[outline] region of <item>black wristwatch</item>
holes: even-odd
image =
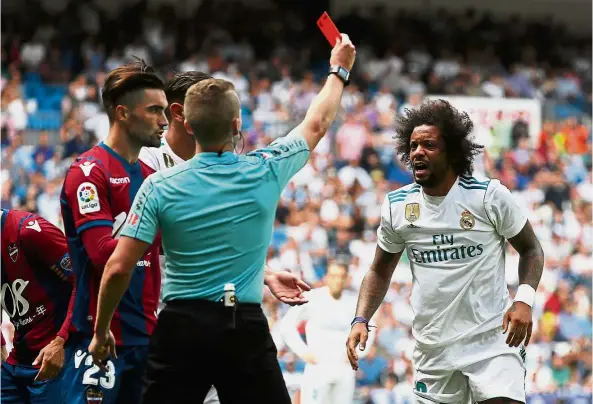
[[[350,81],[349,79],[350,75],[350,72],[346,69],[341,66],[335,65],[337,66],[331,66],[329,70],[329,74],[334,74],[336,75],[343,81],[344,85],[348,85]]]

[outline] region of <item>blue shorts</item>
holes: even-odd
[[[1,382],[1,390],[0,399],[2,403],[13,404],[47,404],[62,403],[64,392],[61,384],[63,380],[62,376],[64,372],[63,369],[57,378],[51,380],[36,382],[34,380],[38,373],[39,369],[31,366],[15,365],[11,365],[2,361]]]
[[[88,352],[88,347],[91,339],[71,340],[72,350],[64,365],[64,382],[63,386],[66,391],[66,403],[71,404],[106,404],[141,403],[142,379],[145,368],[148,350],[148,346],[118,347],[117,351],[118,359],[110,358],[107,363],[107,370],[103,371],[93,363],[92,357]]]

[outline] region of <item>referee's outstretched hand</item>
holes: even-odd
[[[311,290],[310,286],[288,271],[282,271],[278,272],[271,272],[266,275],[265,283],[269,288],[271,292],[276,298],[282,302],[292,306],[305,304],[309,300],[304,296],[303,292]]]
[[[334,47],[331,52],[330,62],[330,66],[340,66],[350,71],[354,63],[356,55],[355,47],[347,34],[341,34],[341,38],[338,39]]]

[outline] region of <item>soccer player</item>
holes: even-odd
[[[543,251],[526,217],[507,189],[497,180],[472,176],[472,160],[482,148],[469,138],[473,125],[467,114],[459,112],[446,101],[436,100],[426,102],[398,119],[396,134],[398,155],[413,169],[414,183],[387,194],[384,200],[374,261],[361,286],[356,314],[347,344],[348,355],[353,368],[358,368],[356,346],[364,349],[368,333],[368,320],[380,305],[389,287],[393,271],[405,249],[410,260],[413,276],[411,302],[414,312],[413,334],[417,344],[414,355],[415,379],[415,394],[419,402],[432,403],[486,402],[491,403],[525,403],[525,387],[524,346],[529,343],[532,330],[532,310],[535,294],[543,269]],[[519,270],[520,285],[512,302],[505,283],[505,239],[520,253]]]
[[[64,345],[67,339],[71,318],[71,297],[75,280],[64,234],[56,227],[38,215],[23,211],[2,209],[1,219],[2,257],[2,308],[8,315],[15,328],[13,347],[6,359],[3,354],[1,378],[1,402],[6,403],[49,403],[62,402],[61,378],[57,377],[64,363],[65,353]],[[2,349],[6,342],[2,336]]]
[[[306,362],[301,389],[301,404],[337,404],[352,403],[355,387],[355,372],[350,368],[346,354],[343,348],[343,342],[349,334],[349,317],[356,307],[356,294],[346,291],[345,287],[348,276],[348,269],[345,265],[330,264],[325,277],[326,286],[312,290],[307,296],[310,302],[306,305],[291,308],[283,319],[281,327],[285,342],[291,348],[293,352]],[[298,322],[306,320],[306,344],[301,338],[297,330]],[[370,333],[368,344],[372,345],[375,333]]]
[[[165,112],[167,116],[169,123],[168,129],[162,138],[159,147],[144,147],[140,152],[139,159],[156,171],[172,167],[190,159],[196,154],[196,143],[192,135],[188,133],[184,126],[184,116],[183,112],[185,96],[188,89],[193,85],[203,80],[213,78],[205,73],[194,71],[177,73],[166,83],[164,89],[168,104],[169,104]]]
[[[102,363],[115,347],[109,327],[114,311],[129,283],[132,264],[154,240],[160,229],[167,261],[164,299],[167,304],[159,316],[157,328],[152,336],[147,369],[143,382],[143,403],[186,403],[188,397],[199,403],[214,383],[222,403],[267,402],[278,404],[291,403],[277,359],[277,354],[261,304],[265,274],[265,259],[273,228],[275,210],[283,188],[290,179],[304,164],[333,121],[355,57],[354,46],[344,34],[343,41],[338,40],[330,59],[331,69],[324,87],[312,103],[303,122],[287,135],[263,149],[240,156],[233,152],[241,127],[240,102],[231,82],[211,79],[193,85],[187,92],[184,104],[185,126],[199,144],[201,152],[187,162],[152,175],[142,186],[134,203],[130,221],[126,223],[120,242],[107,264],[99,293],[99,306],[94,336],[89,349],[97,363]],[[230,297],[231,287],[234,283],[235,295]]]
[[[155,326],[160,287],[159,246],[158,239],[139,257],[132,272],[130,285],[117,309],[111,329],[119,349],[119,355],[107,361],[103,369],[94,365],[86,350],[93,333],[99,287],[104,267],[118,242],[119,233],[127,218],[134,198],[144,179],[155,171],[137,159],[142,146],[159,146],[167,121],[164,111],[167,105],[163,81],[142,60],[113,69],[106,78],[102,94],[103,102],[110,121],[110,131],[106,140],[83,154],[73,163],[66,174],[61,198],[63,219],[80,293],[76,297],[72,321],[75,329],[72,338],[75,353],[66,365],[65,377],[70,384],[67,400],[68,404],[95,402],[101,399],[103,404],[116,403],[136,403],[140,401],[141,378],[145,365],[149,339]]]
[[[169,105],[165,111],[169,122],[168,129],[162,138],[160,147],[143,147],[138,158],[157,172],[158,171],[178,165],[192,158],[196,153],[196,142],[192,135],[188,133],[184,125],[184,102],[187,91],[191,86],[212,77],[205,73],[194,71],[190,71],[176,74],[165,84],[165,92]],[[275,273],[271,271],[266,271],[265,282],[275,297],[287,304],[296,305],[304,304],[308,301],[302,294],[302,290],[309,290],[309,286],[305,284],[290,273],[284,271]],[[204,404],[214,404],[219,402],[216,390],[212,386],[205,399]],[[160,256],[162,283],[166,282],[165,275],[165,267],[166,263],[163,255]],[[162,300],[159,309],[163,306]]]

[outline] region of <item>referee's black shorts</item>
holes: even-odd
[[[263,403],[286,404],[291,403],[277,358],[277,350],[270,334],[267,320],[259,304],[239,304],[235,314],[235,328],[232,324],[232,309],[218,303],[201,300],[179,300],[168,303],[159,315],[158,322],[151,339],[146,370],[143,380],[142,404],[201,404],[212,385],[216,386],[221,404],[256,404]]]

